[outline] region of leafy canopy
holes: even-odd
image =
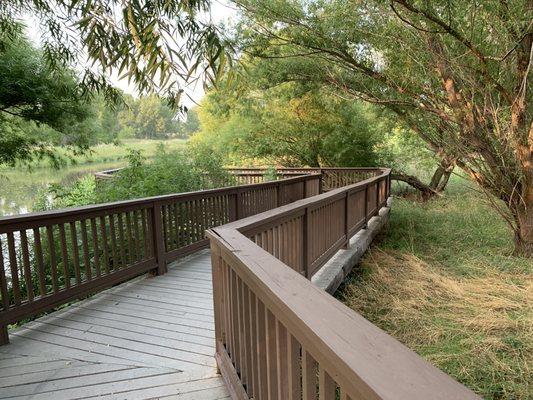
[[[321,1],[237,0],[247,16],[240,41],[241,51],[272,60],[285,59],[293,68],[285,77],[290,80],[316,81],[335,88],[348,96],[384,106],[398,115],[430,145],[437,154],[462,168],[489,194],[490,199],[515,231],[518,251],[533,255],[533,109],[531,105],[531,86],[533,42],[533,6],[530,0],[497,1],[425,0]]]
[[[61,68],[67,65],[76,65],[82,72],[80,86],[85,93],[100,91],[104,93],[107,100],[117,101],[120,95],[108,81],[108,76],[113,73],[132,81],[141,94],[155,90],[166,95],[174,104],[178,104],[184,83],[200,78],[195,72],[204,73],[209,81],[215,80],[218,71],[225,63],[227,59],[219,33],[208,17],[209,0],[189,0],[185,1],[157,0],[146,2],[126,0],[93,1],[89,0],[12,0],[0,2],[0,48],[16,32],[23,17],[29,15],[40,22],[39,27],[42,35],[44,56],[52,69]]]
[[[234,73],[227,75],[217,89],[211,91],[200,107],[201,130],[194,140],[208,143],[227,155],[230,163],[235,164],[255,162],[271,163],[289,166],[367,166],[379,163],[375,148],[384,137],[377,132],[389,129],[378,120],[374,109],[359,102],[347,101],[314,83],[296,82],[284,82],[278,78],[283,72],[283,66],[278,64],[276,69],[271,69],[269,60],[243,60],[238,72],[239,80],[233,80]]]
[[[42,53],[30,45],[23,36],[18,36],[4,44],[0,50],[0,163],[14,164],[18,160],[28,161],[36,157],[49,156],[55,158],[51,145],[55,143],[71,147],[76,152],[87,148],[90,133],[88,127],[83,124],[91,114],[90,108],[79,92],[76,79],[72,71],[65,68],[53,71],[47,66],[42,57]]]

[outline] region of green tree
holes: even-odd
[[[123,129],[130,131],[133,136],[139,138],[152,139],[170,136],[178,132],[178,125],[175,119],[176,113],[173,109],[157,96],[152,94],[152,95],[141,97],[138,99],[132,99],[127,102],[127,106],[120,114],[120,123]]]
[[[320,86],[298,82],[279,83],[268,68],[264,68],[265,61],[254,63],[248,63],[236,85],[231,80],[231,74],[218,89],[212,91],[200,107],[201,130],[196,139],[209,143],[220,151],[228,153],[230,162],[252,161],[258,158],[265,162],[289,166],[371,166],[379,162],[375,149],[380,138],[378,131],[388,128],[381,123],[372,107],[359,102],[347,101]]]
[[[198,131],[200,127],[200,123],[198,115],[197,108],[196,107],[188,110],[187,111],[185,120],[179,123],[180,129],[180,135],[185,138],[187,138]]]
[[[246,0],[238,2],[248,15],[246,35],[243,51],[273,59],[281,57],[293,66],[290,79],[313,80],[335,87],[347,96],[382,105],[398,115],[412,129],[449,165],[458,165],[489,194],[489,198],[514,231],[516,252],[531,256],[533,252],[533,138],[530,77],[532,73],[533,6],[530,0],[505,1],[487,0],[482,2],[409,0],[350,2],[345,0],[327,1],[310,1]]]
[[[18,30],[18,21],[29,15],[40,21],[39,27],[43,43],[44,55],[52,69],[61,69],[66,65],[83,66],[80,87],[86,92],[101,91],[108,100],[116,100],[121,95],[108,81],[109,74],[114,73],[127,78],[135,84],[139,92],[144,94],[155,90],[164,94],[177,104],[184,87],[184,83],[198,78],[194,72],[202,71],[209,80],[215,80],[218,71],[227,59],[222,42],[216,28],[206,14],[209,10],[209,0],[195,0],[179,1],[157,0],[148,2],[128,0],[110,0],[105,2],[88,0],[11,0],[0,2],[0,47]]]
[[[90,133],[85,123],[91,114],[86,102],[79,92],[76,79],[73,72],[67,69],[53,70],[47,67],[40,51],[33,47],[20,35],[5,44],[0,48],[0,163],[13,164],[18,161],[29,161],[37,157],[48,156],[56,161],[57,155],[51,146],[57,144],[70,147],[74,151],[83,151],[88,147]]]

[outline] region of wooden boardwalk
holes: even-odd
[[[90,398],[109,399],[228,399],[229,395],[222,379],[217,373],[214,355],[214,330],[210,257],[208,251],[203,251],[171,266],[168,273],[159,277],[144,276],[115,287],[29,323],[11,333],[11,343],[0,348],[0,399],[86,399]]]

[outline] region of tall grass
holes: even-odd
[[[512,256],[512,234],[503,221],[488,205],[482,195],[465,187],[466,181],[455,178],[444,198],[424,203],[406,199],[395,199],[392,210],[390,228],[379,243],[372,248],[338,293],[341,300],[431,362],[487,399],[532,399],[531,384],[533,361],[533,264],[531,260]]]

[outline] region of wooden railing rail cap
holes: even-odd
[[[0,233],[7,232],[6,228],[14,224],[25,223],[49,223],[53,223],[57,219],[78,216],[85,218],[89,216],[91,212],[111,211],[115,212],[127,209],[133,206],[145,206],[149,207],[155,203],[163,203],[184,199],[204,198],[206,197],[234,193],[239,190],[244,190],[256,187],[265,187],[276,186],[282,182],[282,184],[294,183],[314,179],[318,174],[308,174],[284,179],[261,183],[256,183],[204,190],[149,197],[123,201],[119,201],[86,206],[66,208],[46,211],[29,213],[10,216],[0,217]]]
[[[301,344],[325,368],[335,381],[351,395],[370,400],[459,400],[480,399],[477,395],[429,363],[360,315],[317,287],[308,280],[247,238],[234,228],[224,226],[208,230],[208,237],[221,244],[221,255],[236,271],[241,278]]]
[[[354,184],[331,190],[327,192],[311,197],[299,200],[283,206],[241,219],[226,224],[223,228],[232,228],[240,231],[244,231],[257,226],[262,226],[267,224],[272,220],[280,219],[287,215],[295,216],[298,212],[308,207],[314,208],[324,203],[328,202],[337,197],[342,198],[348,193],[357,190],[377,181],[384,180],[391,170],[383,168],[383,174],[358,182]]]

